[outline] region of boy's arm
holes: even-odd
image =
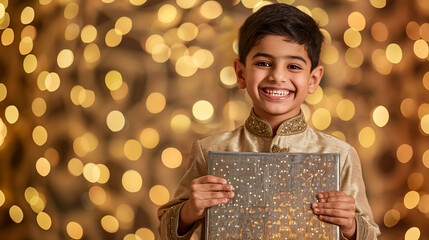
[[[377,239],[377,237],[380,233],[379,227],[377,225],[374,221],[371,208],[370,208],[366,194],[366,190],[362,175],[362,171],[360,162],[359,157],[355,149],[351,146],[349,153],[341,170],[341,177],[340,179],[341,189],[345,194],[351,196],[355,199],[356,209],[356,213],[355,217],[356,223],[356,239]]]

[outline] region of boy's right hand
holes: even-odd
[[[186,233],[195,221],[204,217],[206,208],[226,203],[228,199],[234,197],[233,187],[227,183],[225,179],[217,177],[211,175],[207,175],[202,177],[194,179],[191,184],[190,188],[190,192],[189,199],[184,205],[181,210],[179,228],[179,232]]]

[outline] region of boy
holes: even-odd
[[[341,191],[322,192],[317,195],[319,201],[312,204],[313,212],[323,221],[339,225],[342,239],[375,239],[379,233],[378,227],[374,222],[366,196],[359,158],[355,149],[341,140],[314,130],[307,126],[300,107],[309,93],[314,93],[323,75],[323,67],[318,64],[323,36],[313,19],[293,6],[282,4],[273,4],[264,7],[249,17],[240,29],[239,40],[239,59],[234,62],[238,86],[242,89],[246,89],[253,103],[253,108],[245,124],[233,131],[221,133],[198,140],[194,143],[188,164],[188,168],[172,200],[159,209],[161,239],[189,239],[194,231],[201,232],[206,209],[213,206],[226,203],[234,194],[232,187],[223,179],[208,175],[208,151],[239,152],[295,152],[340,153],[340,175]],[[204,231],[198,235],[203,239]]]

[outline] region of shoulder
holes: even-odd
[[[216,133],[211,135],[207,136],[201,138],[196,141],[200,146],[202,148],[209,148],[213,150],[214,151],[220,151],[232,144],[237,143],[239,142],[241,137],[244,133],[244,126],[241,126],[234,130]]]
[[[314,129],[310,127],[307,127],[307,133],[309,137],[313,138],[321,145],[326,146],[330,148],[336,148],[340,149],[344,151],[348,151],[353,147],[348,143],[343,140],[338,138],[334,136]]]

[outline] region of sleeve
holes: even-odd
[[[359,157],[355,149],[351,147],[347,156],[344,163],[343,167],[341,171],[341,177],[340,182],[341,186],[341,190],[348,195],[355,197],[356,209],[356,239],[358,240],[377,239],[377,236],[381,234],[378,225],[374,221],[372,212],[367,199],[365,186],[362,175],[362,171],[360,162]],[[340,239],[346,239],[343,235]]]
[[[172,200],[159,208],[158,213],[158,217],[160,221],[159,231],[160,233],[161,239],[176,240],[187,240],[191,238],[193,232],[203,224],[203,220],[197,221],[189,232],[181,236],[178,235],[178,228],[180,217],[180,212],[182,207],[189,198],[189,191],[192,180],[194,179],[208,174],[207,164],[201,147],[198,140],[193,144],[192,149],[187,165],[187,169],[181,180]]]

